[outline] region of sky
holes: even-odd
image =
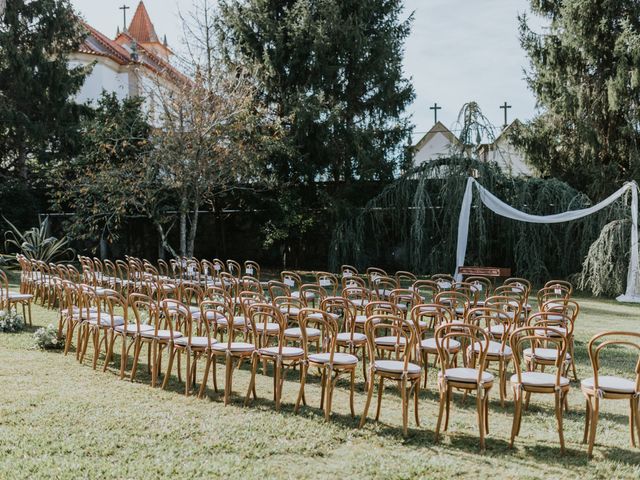
[[[524,70],[528,65],[528,60],[518,41],[518,14],[529,13],[529,0],[405,0],[405,18],[414,13],[412,32],[405,45],[404,66],[405,74],[412,79],[416,94],[415,102],[408,108],[415,126],[414,141],[418,140],[434,123],[433,111],[428,108],[436,102],[442,109],[438,111],[438,119],[448,127],[453,128],[460,110],[464,103],[472,100],[477,102],[485,115],[499,130],[504,121],[503,112],[499,107],[506,101],[511,107],[508,111],[508,122],[514,119],[529,120],[535,113],[535,99],[526,84]],[[117,8],[127,4],[127,23],[138,5],[138,0],[72,0],[72,4],[91,26],[113,38],[117,27],[123,24],[123,12]],[[170,47],[179,49],[182,34],[178,17],[178,11],[189,12],[194,0],[145,0],[145,5],[159,37],[166,35]],[[535,30],[540,30],[543,21],[531,16],[530,19]]]

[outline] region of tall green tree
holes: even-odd
[[[292,147],[270,157],[267,170],[284,182],[309,183],[320,178],[342,181],[387,179],[392,177],[409,139],[411,124],[404,110],[414,97],[412,85],[402,72],[403,43],[410,31],[411,17],[403,18],[402,0],[221,0],[219,26],[225,57],[229,63],[243,66],[256,72],[256,81],[266,103],[275,106],[287,129]]]
[[[77,146],[77,128],[82,108],[74,102],[72,96],[80,89],[87,71],[81,67],[70,68],[68,64],[68,54],[76,49],[82,40],[84,32],[68,0],[13,0],[6,3],[4,12],[0,19],[0,173],[27,177],[29,172],[29,162],[44,163],[49,159],[73,151]]]
[[[597,199],[610,192],[623,181],[633,179],[640,180],[640,1],[633,0],[531,0],[531,11],[547,20],[550,26],[539,34],[533,30],[526,16],[520,16],[520,42],[531,60],[527,80],[541,108],[541,113],[520,131],[517,140],[525,149],[531,161],[543,174],[560,178]]]

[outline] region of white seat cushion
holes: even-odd
[[[12,301],[27,301],[32,299],[33,295],[29,294],[25,294],[19,293],[9,292],[9,300]]]
[[[282,357],[300,357],[304,355],[304,350],[300,348],[296,347],[282,347]],[[274,356],[278,355],[279,351],[279,347],[267,347],[259,349],[259,354],[270,356]]]
[[[115,315],[113,317],[104,313],[100,313],[100,322],[101,326],[116,326],[124,324],[124,317]],[[97,314],[91,316],[88,320],[90,324],[98,325],[98,318]]]
[[[445,378],[448,380],[467,383],[477,383],[478,375],[478,370],[470,368],[458,367],[460,368],[450,368],[445,371]],[[483,371],[482,376],[482,383],[485,383],[493,381],[494,377],[490,372]],[[440,371],[439,376],[443,375]]]
[[[510,347],[505,345],[503,349],[501,342],[489,341],[489,343],[487,351],[487,355],[492,356],[496,356],[498,355],[508,357],[512,355],[512,351]],[[484,342],[474,342],[474,352],[480,352],[480,349],[485,347]]]
[[[322,319],[322,315],[319,313],[312,313],[308,315],[307,318],[316,319],[316,320],[320,319],[321,320]],[[333,313],[327,312],[327,315],[331,318],[335,320],[337,320],[340,318],[339,315]]]
[[[355,319],[356,324],[363,325],[365,324],[368,318],[366,315],[357,315]],[[374,324],[377,324],[381,322],[382,320],[378,318],[374,321]]]
[[[283,306],[285,307],[280,307],[280,311],[284,314],[293,315],[297,316],[299,314],[300,310],[299,308],[295,307],[291,307]]]
[[[609,376],[598,376],[598,385],[601,390],[614,393],[627,393],[631,394],[635,393],[635,382],[621,377]],[[594,377],[583,380],[580,384],[589,389],[594,389]]]
[[[555,325],[551,326],[546,327],[552,331],[546,331],[541,329],[539,330],[535,330],[535,334],[539,336],[544,336],[546,335],[553,336],[556,331],[564,335],[568,334],[567,333],[567,329],[564,327],[558,325]]]
[[[429,338],[421,341],[420,345],[422,349],[436,352],[437,348],[435,338]],[[450,338],[450,339],[445,340],[445,349],[453,352],[458,350],[461,345],[459,341]]]
[[[292,327],[294,328],[289,328],[285,329],[284,334],[285,337],[289,337],[302,338],[302,333],[301,328],[297,327]],[[319,329],[311,328],[306,328],[307,338],[315,338],[321,336],[321,332]]]
[[[218,351],[226,351],[228,350],[232,352],[250,352],[256,349],[253,344],[244,342],[232,342],[230,347],[227,342],[218,342],[212,346],[212,349]]]
[[[352,337],[350,332],[342,332],[337,335],[337,341],[340,342],[347,342],[351,341],[356,342],[365,342],[366,340],[366,335],[358,332],[354,332]]]
[[[305,299],[307,300],[311,300],[315,299],[316,295],[312,292],[306,291],[304,294]],[[298,291],[294,291],[292,292],[291,293],[291,297],[294,298],[300,298],[300,292]]]
[[[264,323],[260,322],[255,324],[255,327],[258,332],[261,332],[265,330],[269,333],[275,333],[279,332],[280,329],[280,325],[276,323],[270,322]]]
[[[505,325],[503,324],[498,324],[494,325],[490,325],[488,329],[484,329],[486,330],[491,334],[495,336],[501,336],[504,334],[505,330]],[[513,315],[513,312],[506,312],[509,314]]]
[[[376,345],[389,346],[402,345],[400,346],[406,345],[406,337],[386,336],[382,337],[377,337],[374,341]]]
[[[351,301],[355,306],[360,307],[366,306],[369,302],[369,300],[365,299],[351,299]]]
[[[374,360],[374,368],[379,371],[394,373],[402,373],[404,370],[404,362],[399,360]],[[409,374],[419,374],[421,371],[421,367],[410,362],[407,365],[407,370]]]
[[[245,317],[243,316],[234,316],[233,321],[233,326],[238,327],[246,325]],[[222,317],[217,319],[217,324],[221,326],[226,326],[228,325],[228,321],[226,317]]]
[[[126,330],[127,334],[133,335],[137,333],[141,333],[147,331],[154,331],[154,326],[146,324],[140,324],[139,329],[135,323],[130,323],[126,325]],[[125,325],[123,324],[115,327],[115,331],[120,332],[125,332]]]
[[[155,338],[159,339],[166,340],[173,338],[178,338],[183,336],[181,332],[177,331],[163,330],[158,330],[157,334],[155,334],[154,330],[145,331],[141,332],[141,337]],[[173,337],[172,335],[173,332]]]
[[[521,377],[523,385],[546,387],[555,387],[556,375],[554,374],[542,372],[522,372]],[[570,384],[569,379],[561,376],[560,379],[560,386],[565,386]],[[518,383],[518,378],[517,374],[511,376],[510,381],[513,385]]]
[[[556,361],[558,354],[558,350],[554,348],[535,348],[535,358],[540,360],[551,361]],[[523,356],[528,357],[532,356],[532,348],[527,348],[523,350]],[[566,360],[570,360],[572,356],[568,353],[566,353]]]
[[[218,321],[221,319],[226,319],[223,313],[217,311],[212,309],[205,310],[205,316],[208,321],[213,321],[214,319]],[[202,315],[201,311],[192,312],[192,317],[195,321],[201,319]],[[226,321],[225,324],[226,326]]]
[[[350,365],[358,363],[358,359],[356,356],[346,353],[336,352],[334,353],[333,362],[334,364],[343,365]],[[320,353],[314,354],[309,355],[308,359],[313,362],[320,363],[328,363],[330,359],[330,355],[329,351],[324,353]]]
[[[208,337],[204,336],[192,336],[191,341],[191,346],[199,348],[205,348],[209,346],[209,341]],[[189,342],[188,337],[182,335],[182,337],[175,339],[174,342],[177,345],[186,346]],[[217,340],[211,338],[211,344],[217,343]]]

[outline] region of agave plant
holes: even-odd
[[[49,263],[60,259],[64,257],[74,257],[74,251],[69,246],[69,239],[65,237],[59,239],[48,235],[48,217],[41,221],[39,225],[22,232],[14,225],[3,216],[4,221],[10,226],[10,230],[6,231],[4,235],[5,239],[5,250],[16,248],[25,256],[30,259],[43,261]]]

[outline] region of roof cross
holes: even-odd
[[[127,29],[126,16],[126,11],[131,8],[125,5],[127,4],[123,4],[119,9],[123,11],[123,31],[126,31]]]
[[[499,108],[504,110],[504,124],[503,129],[507,127],[508,126],[507,119],[507,109],[511,108],[512,106],[507,104],[506,100],[504,103],[504,104],[499,107]]]
[[[435,104],[431,107],[428,108],[434,111],[434,124],[437,123],[437,111],[443,108],[437,105],[439,104],[435,103],[433,103]]]

